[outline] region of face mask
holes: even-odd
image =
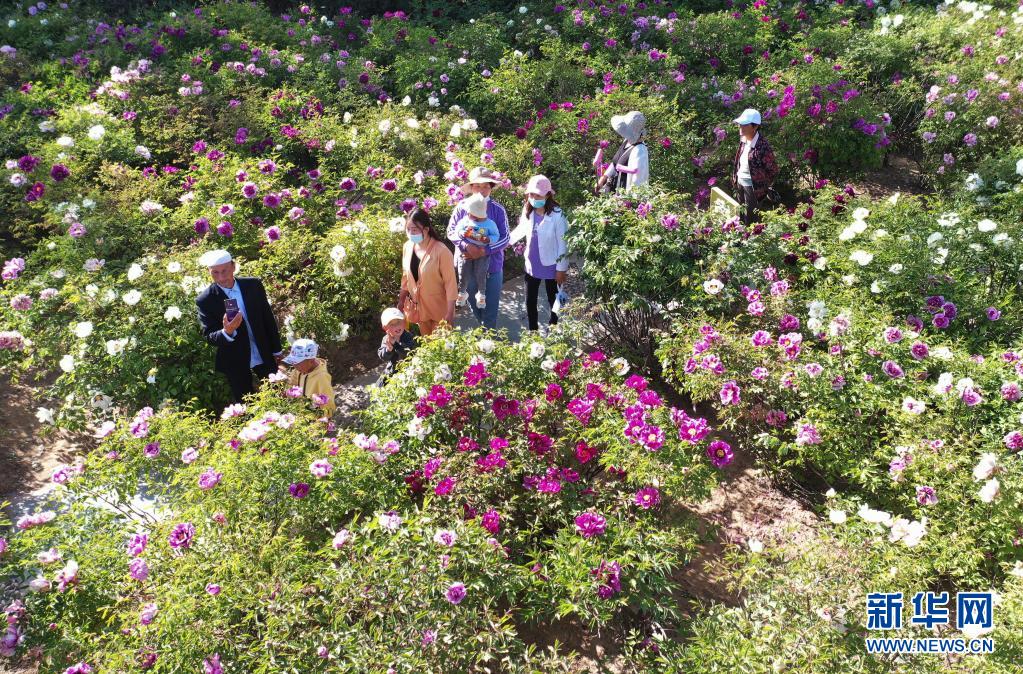
[[[407,234],[408,238],[411,242],[416,243],[421,243],[424,238],[424,234]]]
[[[530,199],[530,203],[533,208],[538,209],[544,207],[546,203],[546,199]]]

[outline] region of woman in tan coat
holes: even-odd
[[[410,323],[418,324],[421,335],[427,336],[433,333],[441,322],[453,325],[455,302],[458,292],[453,253],[447,241],[438,235],[427,212],[417,208],[410,214],[406,223],[406,233],[408,237],[403,249],[403,273],[397,307],[404,312]]]

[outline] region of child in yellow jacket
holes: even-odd
[[[332,416],[336,409],[331,377],[324,359],[317,358],[318,346],[315,341],[308,339],[299,339],[294,342],[288,355],[283,359],[283,363],[292,367],[289,377],[289,385],[301,388],[303,395],[311,399],[316,407],[324,411],[328,416]]]

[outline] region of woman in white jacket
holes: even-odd
[[[553,307],[558,288],[565,281],[569,264],[565,239],[567,223],[564,213],[555,200],[550,180],[542,175],[533,175],[526,186],[526,199],[518,225],[511,235],[511,244],[525,238],[526,302],[529,329],[535,332],[538,328],[538,296],[541,283],[545,286],[548,301],[551,307],[550,325],[556,324],[558,319]]]

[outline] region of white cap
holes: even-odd
[[[463,200],[463,205],[470,214],[478,218],[487,218],[487,199],[481,193],[475,193]]]
[[[198,261],[201,266],[206,267],[210,267],[226,263],[232,261],[232,256],[228,251],[220,249],[209,251],[200,256]]]
[[[762,122],[761,114],[758,110],[750,108],[751,109],[746,109],[733,121],[736,123],[741,125],[748,124],[755,124],[760,125]]]
[[[382,312],[381,319],[381,324],[384,328],[390,323],[396,320],[405,321],[405,316],[402,311],[394,307],[389,307]]]
[[[310,339],[299,339],[292,343],[289,354],[282,361],[289,365],[294,365],[307,359],[316,358],[318,351],[318,346],[316,342]]]

